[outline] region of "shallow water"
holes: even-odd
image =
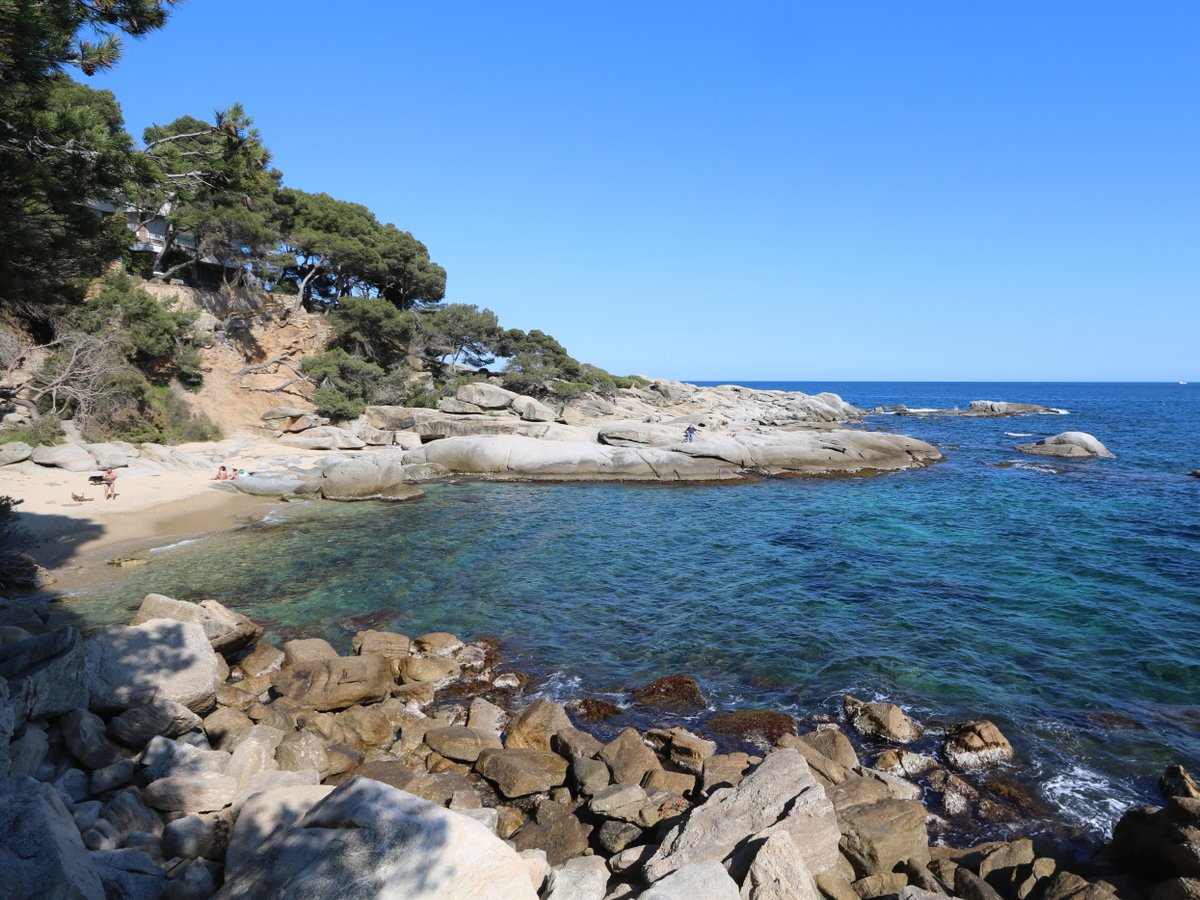
[[[713,708],[779,708],[801,716],[837,712],[842,693],[887,697],[934,724],[987,715],[1012,738],[1020,754],[1014,777],[1033,786],[1057,819],[1105,834],[1125,806],[1155,799],[1153,785],[1164,764],[1200,765],[1200,480],[1182,474],[1200,467],[1200,386],[1149,385],[814,383],[764,385],[811,392],[830,389],[864,408],[904,402],[911,407],[965,406],[972,398],[1028,401],[1070,410],[1070,415],[991,419],[871,418],[871,423],[939,443],[949,459],[927,470],[861,479],[779,479],[739,485],[696,486],[472,483],[432,486],[420,502],[398,505],[289,504],[265,526],[152,553],[151,562],[67,604],[71,615],[91,623],[125,620],[150,589],[186,599],[214,598],[295,634],[322,635],[347,650],[357,614],[412,635],[432,630],[500,637],[512,666],[543,676],[545,692],[562,697],[613,692],[679,671],[698,677]],[[1114,460],[1065,462],[1018,455],[1012,445],[1065,430],[1091,431],[1118,455]]]

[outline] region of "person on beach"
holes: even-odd
[[[693,442],[697,431],[694,425],[689,424],[684,433],[685,442]]]
[[[223,465],[221,465],[211,480],[226,480],[232,477],[228,472],[227,467]]]
[[[115,499],[117,495],[115,489],[115,484],[117,476],[113,468],[108,468],[102,477],[105,493],[105,499]]]

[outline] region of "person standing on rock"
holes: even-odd
[[[117,495],[115,491],[115,484],[117,476],[113,468],[108,468],[102,477],[105,493],[105,499],[115,499]]]
[[[685,442],[693,442],[697,431],[694,425],[689,424],[684,433]]]

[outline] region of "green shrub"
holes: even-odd
[[[0,430],[0,444],[16,442],[23,442],[32,446],[44,445],[49,446],[59,443],[65,436],[58,416],[47,415],[28,425]]]
[[[137,443],[178,444],[221,439],[221,431],[205,414],[194,414],[186,402],[168,386],[151,384],[143,378],[129,380],[121,401],[91,418],[84,429],[84,437],[98,441],[114,439]]]
[[[386,373],[379,365],[351,355],[341,348],[335,348],[307,358],[302,361],[302,370],[318,387],[313,397],[318,413],[335,421],[344,421],[361,415],[367,403],[372,401],[378,388],[385,379]]]
[[[153,382],[164,384],[173,377],[191,388],[201,384],[200,359],[191,338],[191,328],[199,315],[198,311],[176,311],[159,301],[123,272],[113,272],[101,278],[99,294],[73,313],[72,324],[85,333],[95,335],[110,332],[122,342],[124,355]]]

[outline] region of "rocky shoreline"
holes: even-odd
[[[612,898],[764,898],[1032,900],[1196,897],[1200,874],[1200,791],[1179,767],[1164,776],[1165,808],[1127,811],[1109,844],[1084,862],[1044,838],[1021,838],[956,848],[953,821],[958,814],[1020,816],[1019,804],[986,786],[990,774],[1012,764],[1013,747],[987,720],[957,723],[928,754],[908,749],[924,729],[893,704],[846,697],[841,712],[802,735],[790,716],[758,710],[729,710],[708,722],[712,736],[676,726],[605,732],[612,705],[584,697],[563,705],[527,695],[525,675],[507,669],[495,644],[435,633],[416,638],[370,629],[355,633],[351,657],[314,638],[269,644],[259,625],[214,601],[192,604],[151,593],[129,625],[106,626],[85,638],[69,626],[36,634],[40,609],[31,606],[25,625],[0,627],[0,768],[7,798],[0,806],[0,865],[10,897],[227,897],[336,896]],[[666,718],[705,703],[696,681],[680,674],[635,689],[634,701]],[[728,749],[732,735],[748,749]]]

